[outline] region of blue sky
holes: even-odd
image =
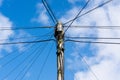
[[[18,78],[17,75],[21,72],[22,68],[24,71],[24,67],[27,67],[25,68],[26,70],[28,66],[25,65],[29,65],[31,59],[34,55],[28,59],[18,67],[16,68],[29,54],[32,54],[39,50],[39,53],[39,54],[42,53],[35,63],[27,72],[24,77],[23,80],[33,80],[37,79],[41,70],[42,65],[48,53],[50,54],[50,55],[44,68],[41,74],[40,79],[45,80],[49,79],[52,80],[58,79],[56,77],[57,73],[56,68],[56,47],[55,42],[48,42],[50,43],[46,46],[47,43],[39,43],[34,45],[32,44],[19,45],[1,46],[1,56],[0,65],[2,66],[0,71],[1,72],[0,77],[0,79],[13,80],[17,78],[17,80],[21,79],[22,75],[24,75],[25,71],[20,74]],[[56,25],[52,23],[52,19],[49,23],[45,24],[47,23],[40,21],[35,21],[32,19],[36,19],[44,9],[43,5],[39,12],[38,11],[40,7],[38,6],[39,4],[42,5],[41,1],[39,0],[25,0],[27,1],[21,0],[20,1],[14,0],[13,1],[7,0],[3,0],[1,4],[0,11],[2,17],[0,21],[5,20],[4,24],[2,24],[2,22],[0,27],[7,27],[11,28],[16,27],[18,28],[23,27],[28,27],[47,26],[52,26]],[[26,30],[14,31],[12,30],[8,31],[4,31],[3,37],[0,38],[3,39],[9,39],[11,40],[4,41],[2,42],[7,42],[12,40],[14,42],[15,41],[26,41],[35,40],[35,38],[33,39],[29,39],[13,40],[12,39],[22,37],[33,36],[37,36],[46,34],[49,35],[54,33],[54,29],[40,29],[38,30]],[[61,2],[60,0],[56,1],[50,0],[48,2],[53,10],[58,19],[64,14],[65,14],[65,11],[69,10],[71,7],[71,2],[70,4],[67,0]],[[73,80],[73,75],[69,73],[68,75],[68,71],[69,72],[66,67],[65,73],[66,77],[64,78],[71,80],[69,79]],[[14,60],[13,60],[8,64],[4,66],[3,65],[5,64],[18,55],[20,54],[24,54],[19,57],[18,57]],[[40,37],[40,39],[48,39],[48,36]],[[42,47],[44,46],[46,47],[44,51],[42,52]],[[48,15],[47,12],[45,11],[45,15],[49,16]],[[9,56],[5,57],[7,54],[11,54]],[[52,49],[50,49],[51,45],[53,45]],[[11,73],[9,72],[13,71],[10,75],[9,73]],[[69,75],[71,75],[70,79],[69,76]],[[8,24],[8,25],[5,24],[9,23]],[[7,76],[8,74],[10,76]],[[51,33],[49,34],[46,33]],[[30,46],[32,45],[33,47]],[[38,47],[39,45],[39,48],[37,48]],[[2,48],[5,47],[7,48]],[[68,52],[70,51],[65,51]],[[36,51],[36,47],[37,49]],[[67,53],[66,55],[68,55]],[[60,6],[57,6],[58,5]],[[49,19],[50,21],[50,18]],[[1,32],[2,34],[2,31]],[[7,33],[9,34],[6,34]],[[13,70],[14,69],[16,70]]]
[[[7,45],[0,45],[0,80],[47,80],[47,79],[51,80],[55,80],[57,79],[56,62],[56,46],[55,42],[51,41],[51,42],[40,43],[34,44],[29,44]],[[94,74],[90,73],[93,71],[99,79],[100,80],[119,80],[120,68],[119,70],[120,64],[120,54],[119,45],[111,45],[93,44],[66,42],[65,43],[65,80],[97,80]],[[42,40],[45,39],[49,39],[50,35],[54,33],[54,28],[50,29],[45,29],[23,30],[12,30],[12,28],[28,27],[55,26],[44,7],[41,1],[41,0],[6,0],[0,0],[0,28],[7,27],[11,30],[1,30],[0,33],[0,43],[10,42],[21,41],[30,41],[38,39]],[[120,16],[119,18],[120,10],[120,6],[119,0],[114,0],[109,4],[90,13],[76,20],[73,24],[73,25],[88,26],[120,26]],[[75,16],[83,6],[86,2],[86,0],[49,0],[46,2],[48,2],[58,20],[59,20],[64,23],[65,22],[75,17]],[[120,37],[120,31],[116,29],[107,29],[109,30],[103,29],[104,30],[98,29],[93,29],[71,28],[67,31],[66,35],[69,36],[86,37],[84,36],[93,37]],[[88,11],[98,5],[107,0],[91,0],[87,7],[86,8],[82,13]],[[94,41],[119,42],[119,40],[103,40],[96,39],[90,41]],[[40,55],[30,69],[29,66],[31,63],[33,57],[37,58],[36,57],[39,55],[40,53]],[[30,37],[32,36],[39,36],[39,38],[26,38],[24,37]],[[46,61],[47,56],[49,56],[46,62],[44,66],[44,61]],[[88,69],[87,64],[90,66],[91,70]],[[19,38],[21,37],[24,39],[13,39],[15,38]],[[31,54],[32,54],[28,60],[27,57]],[[22,55],[16,58],[14,58],[18,55]],[[79,54],[83,55],[82,59]],[[39,79],[39,73],[41,71],[40,75],[41,74]],[[9,53],[10,55],[6,57]],[[42,69],[43,64],[44,68]],[[22,61],[27,60],[24,62]]]

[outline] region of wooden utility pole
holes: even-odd
[[[55,29],[55,35],[54,35],[56,39],[57,43],[57,80],[64,80],[64,32],[62,24],[59,22],[58,22]]]

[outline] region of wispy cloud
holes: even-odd
[[[120,53],[119,55],[120,50],[120,48],[119,50],[120,45],[105,45],[95,44],[91,44],[90,49],[91,47],[91,52],[89,52],[89,54],[92,53],[97,54],[95,55],[90,57],[86,55],[82,57],[86,59],[86,60],[90,66],[94,73],[96,73],[96,74],[99,79],[100,80],[119,80],[120,78],[119,73],[120,75]],[[120,22],[120,15],[119,17],[120,11],[120,3],[118,6],[119,1],[118,0],[111,2],[111,3],[88,14],[83,17],[82,17],[75,22],[74,25],[78,25],[95,26],[120,26],[119,20]],[[95,34],[96,37],[120,37],[120,31],[111,27],[113,29],[86,29],[79,29],[71,28],[73,29],[68,31],[68,35],[70,35],[75,36],[73,35],[80,36],[90,36],[91,38],[90,34]],[[77,79],[78,80],[96,80],[95,76],[93,74],[92,75],[90,70],[84,71],[79,69],[75,75]],[[75,65],[76,66],[79,68],[78,64],[82,64],[81,63],[80,59],[77,59],[81,56],[77,55],[76,56],[72,56],[75,58],[73,59],[69,58],[68,61],[69,65],[68,66],[71,70],[71,65],[74,65],[73,68],[73,70]],[[94,2],[93,0],[87,9],[83,12],[88,11],[88,10],[96,5],[101,4],[99,3],[104,2],[104,0],[94,0]],[[65,21],[71,18],[70,14],[71,15],[76,15],[76,13],[69,12],[73,10],[73,12],[75,8],[72,8],[71,10],[67,12],[64,19],[63,18],[61,19]],[[115,42],[119,42],[119,40],[100,40],[98,39],[93,41],[98,41]],[[76,52],[74,52],[71,54],[75,53],[77,54],[77,52],[83,54],[81,53],[83,52],[78,52],[78,50],[76,50]],[[79,8],[76,8],[76,12],[78,9]],[[76,46],[81,46],[77,44]],[[85,67],[83,66],[85,65],[81,66],[79,67]],[[75,64],[74,62],[75,59]]]
[[[17,39],[19,37],[23,37],[23,35],[25,35],[29,36],[31,34],[24,32],[26,31],[20,31],[16,32],[13,30],[11,29],[15,26],[12,24],[14,24],[10,19],[10,18],[6,16],[1,12],[0,13],[0,29],[5,29],[3,28],[8,27],[6,28],[10,30],[0,30],[0,43],[6,43],[7,41],[7,43],[11,41],[10,38],[16,38],[17,35]],[[13,51],[13,47],[18,48],[19,51],[21,51],[23,47],[23,45],[11,45],[7,46],[3,45],[0,45],[0,58],[3,58],[4,57],[4,53],[1,51],[6,51],[8,54],[12,52]]]
[[[43,24],[48,24],[49,22],[49,17],[48,17],[46,9],[44,8],[43,4],[39,3],[37,5],[37,16],[31,20],[34,22],[37,22]]]
[[[9,19],[9,18],[5,16],[1,13],[0,14],[0,27],[8,27],[10,30],[12,27],[12,23]],[[7,31],[8,32],[4,31],[0,31],[0,39],[5,39],[1,41],[1,43],[6,42],[6,38],[7,40],[10,36],[11,35],[13,34],[13,31],[11,30]],[[0,49],[0,50],[5,49],[1,44]]]

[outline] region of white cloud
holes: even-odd
[[[12,21],[7,17],[5,16],[0,12],[0,29],[4,28],[3,29],[6,27],[11,30],[5,31],[7,30],[0,30],[0,40],[1,38],[0,43],[4,43],[8,40],[10,36],[14,34],[14,33],[11,29],[13,25]],[[10,46],[6,46],[0,45],[0,58],[3,58],[4,57],[4,53],[1,53],[2,50],[4,50],[8,52],[12,51],[11,50],[11,47]],[[2,5],[3,1],[4,0],[0,0],[0,7]],[[2,41],[2,39],[3,39],[3,40]]]
[[[94,73],[96,74],[99,79],[100,80],[119,80],[120,78],[119,73],[120,75],[120,49],[120,45],[111,45],[95,44],[91,44],[91,47],[90,47],[92,51],[91,53],[95,53],[96,55],[92,57],[84,56]],[[119,0],[118,0],[111,2],[111,4],[108,4],[104,7],[98,9],[83,17],[82,17],[73,24],[76,25],[93,25],[93,24],[97,26],[103,26],[101,25],[109,26],[109,25],[114,27],[115,26],[120,26],[120,15],[119,17],[120,11]],[[67,35],[75,36],[90,36],[90,34],[95,34],[95,36],[100,37],[120,37],[120,31],[117,29],[111,28],[113,29],[97,29],[93,30],[87,29],[88,30],[83,29],[79,30],[74,28],[70,28],[73,30],[69,30]],[[77,80],[96,80],[95,76],[92,74],[90,70],[84,71],[78,70],[75,74]],[[81,62],[79,58],[78,60],[79,55],[73,56],[75,58],[71,59],[68,59],[68,63],[69,63],[68,67],[73,68],[73,70],[75,66],[79,66],[77,65],[82,63]],[[71,18],[71,15],[77,15],[74,13],[70,13],[71,9],[69,12],[69,15],[67,12],[64,19],[63,18],[61,19],[65,21]],[[96,41],[114,42],[120,42],[119,40],[93,40]],[[102,0],[95,0],[93,4],[98,4],[104,1]],[[93,5],[91,4],[85,11],[89,9]],[[72,53],[72,54],[75,53],[78,51],[76,50],[77,51]],[[84,65],[83,65],[79,67],[84,67]],[[78,9],[79,8],[76,8],[76,12]],[[73,66],[71,67],[71,65],[75,65]],[[74,32],[77,31],[76,33]],[[73,9],[74,11],[74,8]],[[78,44],[77,45],[78,47]],[[89,53],[90,55],[90,52]]]
[[[8,18],[10,17],[8,17],[3,14],[2,13],[1,11],[0,14],[0,29],[5,29],[5,27],[8,27],[6,28],[10,30],[1,30],[0,31],[0,43],[6,43],[11,42],[10,39],[10,38],[14,39],[12,38],[17,38],[25,36],[30,36],[30,34],[26,32],[21,30],[22,31],[14,31],[12,30],[13,24],[13,22]],[[25,44],[19,44],[17,45],[0,45],[0,58],[3,58],[6,53],[5,52],[7,52],[7,54],[11,53],[16,47],[18,50],[19,51],[21,52],[21,50],[22,52],[24,47],[24,50],[29,47],[25,46],[23,45]],[[23,41],[23,38],[22,40],[18,39],[20,40],[13,40],[13,42],[16,41]],[[3,0],[0,0],[0,5],[2,5]],[[4,53],[1,51],[5,51]],[[25,42],[25,39],[24,40]]]
[[[17,37],[15,38],[20,38],[21,36],[21,39],[16,39],[12,41],[14,42],[24,42],[29,40],[30,41],[29,39],[25,38],[22,37],[29,36],[27,37],[31,36],[31,35],[23,30],[19,30],[19,31],[15,33],[15,34],[11,36],[12,38],[16,36],[17,33]],[[28,44],[16,44],[15,46],[17,47],[19,52],[22,52],[30,46],[32,45],[26,46]],[[32,39],[31,40],[31,41],[36,39],[34,38]],[[22,40],[22,38],[23,38],[23,39]]]
[[[47,12],[43,5],[44,4],[38,3],[37,6],[37,17],[32,19],[32,21],[37,22],[43,24],[48,24],[49,22],[49,18],[47,14]]]
[[[5,29],[3,28],[8,27],[6,28],[10,30],[0,30],[0,43],[4,43],[9,42],[11,41],[8,39],[12,38],[16,38],[23,37],[24,35],[29,36],[30,36],[30,34],[25,32],[26,31],[19,31],[18,33],[13,31],[12,29],[13,25],[13,23],[9,18],[5,16],[1,13],[0,14],[0,29]],[[8,52],[8,54],[12,52],[14,50],[11,48],[15,47],[18,48],[19,52],[20,51],[24,50],[22,49],[25,48],[23,44],[18,44],[20,45],[10,45],[4,46],[6,45],[0,45],[0,58],[3,58],[4,57],[4,53],[2,53],[3,50]],[[21,40],[12,40],[15,41],[23,41],[23,39]],[[17,33],[17,37],[16,36]]]
[[[0,14],[0,27],[2,28],[7,27],[9,29],[13,28],[12,27],[12,23],[9,19],[9,18],[5,16],[1,13]],[[0,39],[5,39],[5,40],[2,40],[1,43],[6,42],[6,39],[7,39],[10,37],[11,34],[12,36],[13,32],[12,30],[4,31],[6,30],[2,31],[4,30],[0,30]],[[4,49],[8,49],[6,48],[4,48],[1,44],[0,46],[0,50]]]
[[[91,68],[98,78],[100,80],[115,80],[113,79],[118,80],[120,79],[119,73],[120,75],[120,73],[119,69],[120,65],[118,65],[113,61],[115,60],[109,59],[108,60],[104,60],[100,62],[100,63],[93,66],[91,66]],[[77,77],[76,76],[77,80],[82,80],[80,79],[85,80],[89,80],[87,79],[92,80],[97,80],[93,74],[92,75],[91,71],[85,72],[81,72],[83,71],[79,72],[75,74]],[[84,77],[85,76],[87,77]]]

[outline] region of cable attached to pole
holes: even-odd
[[[74,25],[69,28],[85,28],[94,29],[98,28],[96,29],[120,29],[120,26],[74,26]],[[65,28],[69,26],[63,26]]]
[[[54,14],[50,8],[47,2],[43,0],[42,1],[42,2],[47,11],[50,16],[52,20],[56,25],[57,21],[57,20]]]
[[[65,38],[66,38],[70,39],[68,38],[76,39],[115,39],[119,40],[120,38],[107,37],[75,37],[71,36],[73,37],[65,36]]]
[[[116,42],[98,42],[88,41],[84,41],[76,40],[68,39],[70,40],[65,40],[65,42],[72,42],[85,43],[90,43],[103,44],[111,44],[120,45],[120,43]]]
[[[76,19],[81,17],[97,9],[111,2],[112,1],[114,0],[109,0],[101,4],[90,10],[84,13],[79,16],[76,17]],[[65,25],[73,21],[75,19],[72,19],[67,22],[62,25]]]
[[[58,22],[58,21],[55,15],[49,5],[47,1],[45,0],[43,0],[46,4],[52,15],[55,21]]]
[[[5,43],[0,43],[0,45],[5,45],[18,44],[22,44],[31,43],[35,43],[44,42],[55,41],[54,39],[50,39],[46,40],[38,40],[34,41],[22,42],[17,42]]]
[[[87,2],[79,12],[76,16],[71,22],[69,26],[67,28],[64,33],[70,28],[73,23],[78,17],[87,6],[90,1],[90,0],[87,1]]]
[[[0,31],[9,30],[22,30],[35,29],[42,29],[45,28],[43,29],[47,28],[45,29],[49,28],[47,29],[52,28],[54,27],[50,26],[44,26],[42,27],[17,27],[19,28],[15,27],[10,28],[8,27],[0,27]]]

